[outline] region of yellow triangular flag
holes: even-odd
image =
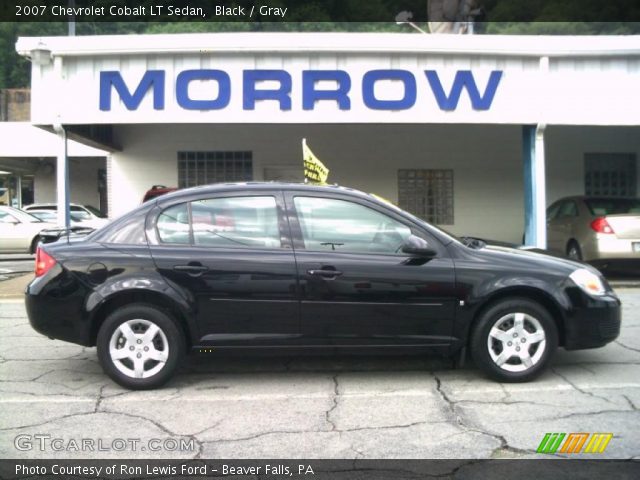
[[[305,138],[302,141],[303,154],[304,174],[305,183],[314,183],[325,184],[328,178],[329,170],[313,153],[307,145]]]

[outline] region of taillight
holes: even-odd
[[[45,251],[42,248],[38,247],[36,252],[35,269],[35,276],[39,277],[43,275],[49,271],[56,263],[55,259],[52,257]]]
[[[598,233],[611,234],[615,233],[611,226],[610,226],[605,217],[599,217],[592,221],[590,225],[593,230]]]

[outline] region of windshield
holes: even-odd
[[[92,218],[91,214],[89,212],[82,210],[72,210],[70,213],[70,218],[75,221],[91,220]]]
[[[18,209],[11,207],[2,207],[2,211],[9,214],[13,216],[22,222],[27,223],[41,223],[42,221],[38,218],[28,213]]]
[[[425,224],[434,229],[440,232],[444,237],[448,238],[453,241],[464,244],[463,240],[454,235],[442,228],[433,224],[429,223],[422,219],[400,208],[386,199],[375,194],[368,194],[376,199],[385,203],[385,205],[406,215],[416,222],[420,224]]]
[[[30,211],[29,214],[36,217],[41,220],[47,222],[54,222],[57,220],[57,216],[55,212],[47,211]]]
[[[592,215],[600,216],[620,214],[629,214],[631,213],[640,214],[640,199],[610,198],[605,199],[587,199],[585,202]]]
[[[85,205],[84,208],[89,211],[94,215],[99,218],[106,218],[99,210],[94,207],[90,205]]]

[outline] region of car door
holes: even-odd
[[[402,217],[373,203],[351,197],[330,196],[306,192],[287,192],[285,196],[294,242],[299,279],[301,303],[301,330],[307,343],[313,344],[393,346],[397,345],[444,346],[450,342],[456,306],[454,265],[445,248],[415,226],[402,221]],[[438,254],[432,259],[415,258],[400,252],[402,244],[412,234],[422,236]]]
[[[548,241],[549,247],[560,253],[566,253],[566,248],[569,241],[573,236],[573,225],[578,215],[577,203],[573,200],[569,199],[564,201],[560,204],[556,214],[549,224],[548,229],[550,235]]]
[[[4,211],[0,211],[0,251],[9,252],[19,252],[28,251],[35,231],[32,235],[32,229],[29,224],[24,223],[14,216],[9,213]]]
[[[296,267],[287,223],[282,212],[283,206],[282,193],[275,191],[262,192],[225,193],[168,206],[157,215],[153,229],[158,238],[150,239],[151,253],[158,268],[167,281],[190,300],[193,305],[202,345],[230,346],[247,344],[259,346],[288,344],[296,341],[299,336],[299,303],[296,292]]]
[[[556,227],[556,221],[560,208],[563,204],[563,201],[557,201],[547,208],[546,213],[547,241],[547,248],[550,250],[558,251],[560,247],[561,242],[560,233]]]

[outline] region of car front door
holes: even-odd
[[[191,299],[199,328],[200,344],[208,346],[263,345],[271,346],[295,342],[299,335],[299,301],[296,295],[296,272],[294,255],[291,246],[288,225],[284,216],[282,193],[275,191],[258,193],[227,193],[182,203],[165,208],[156,218],[152,231],[158,237],[149,245],[156,265],[169,284]]]
[[[403,345],[430,346],[445,346],[450,342],[456,306],[455,293],[455,274],[452,259],[448,257],[446,248],[413,225],[409,225],[395,212],[385,210],[377,204],[350,197],[330,197],[302,192],[287,192],[286,197],[298,269],[301,303],[301,329],[307,343],[347,346],[370,345],[386,346]],[[422,236],[438,254],[432,258],[417,258],[400,252],[404,242],[412,234]]]

